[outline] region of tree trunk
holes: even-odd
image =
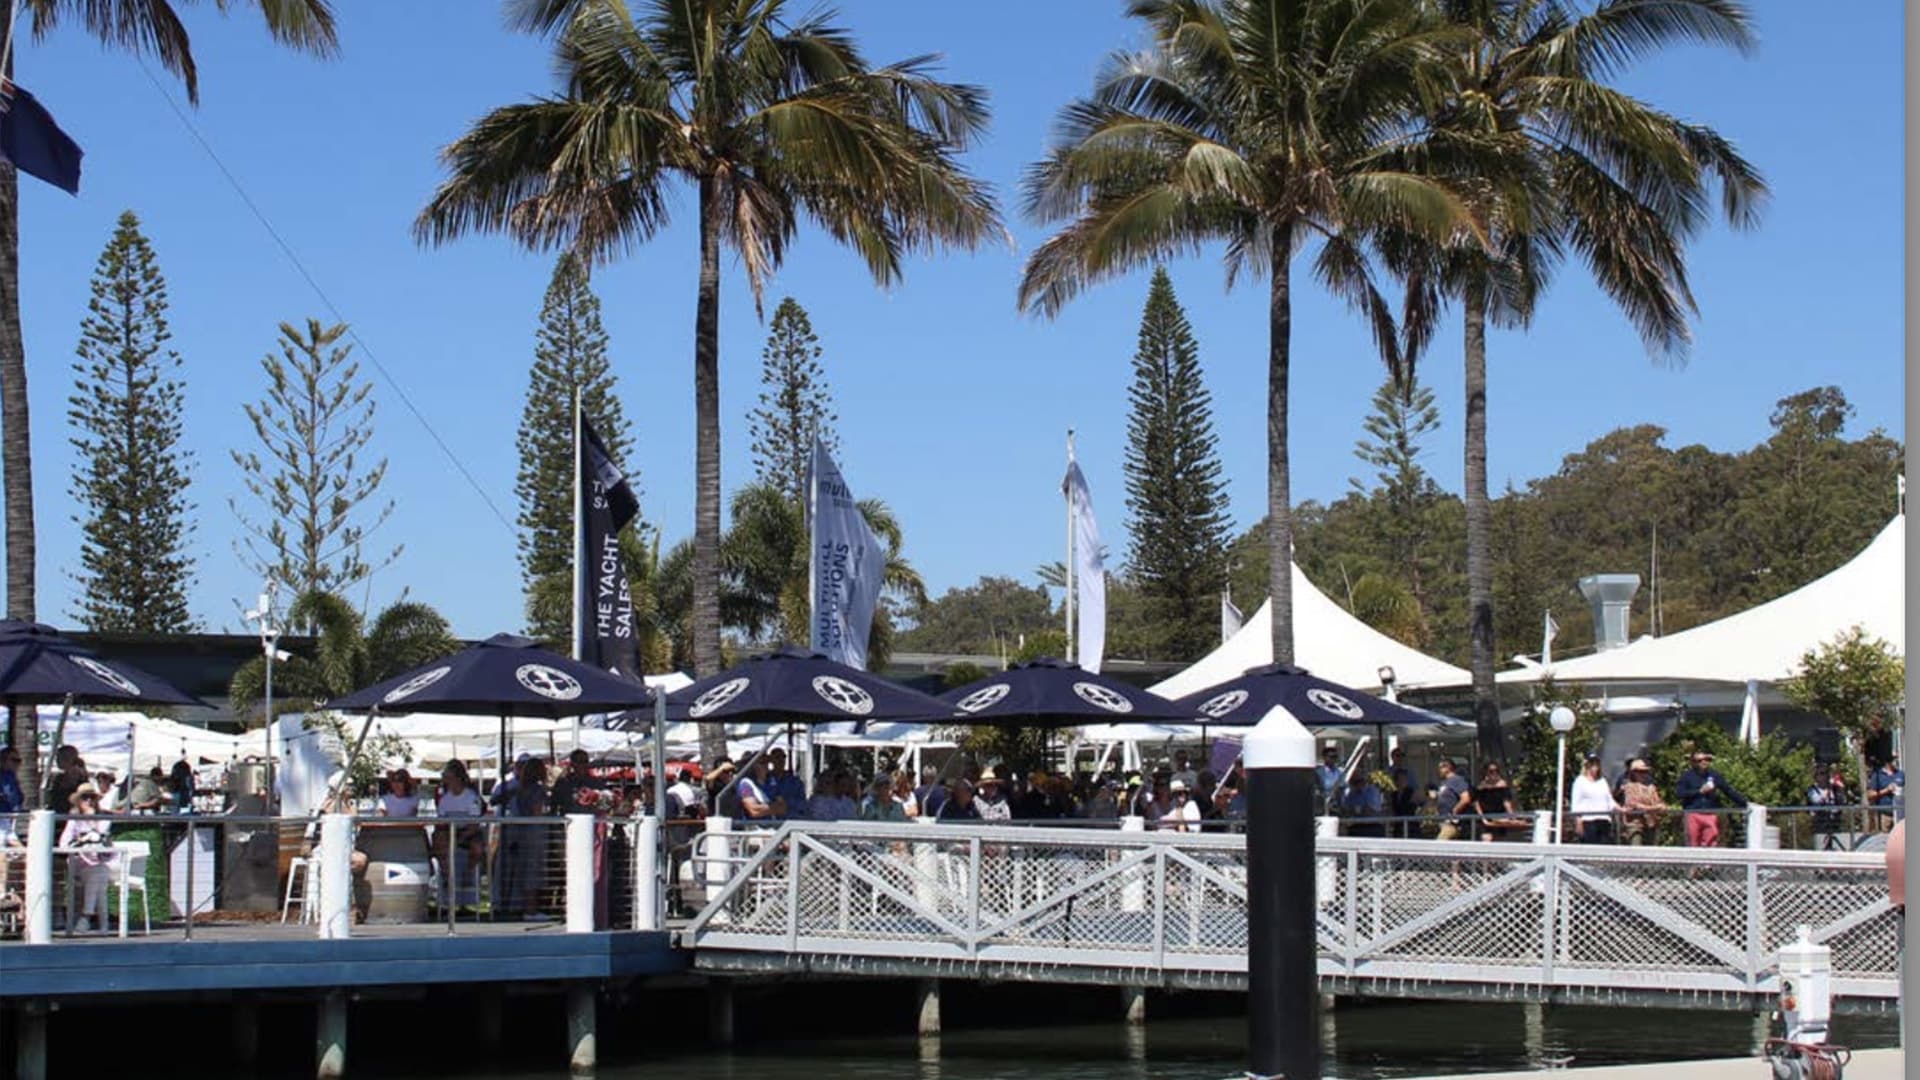
[[[18,175],[11,163],[0,162],[0,472],[4,472],[7,616],[30,621],[36,617],[35,578],[35,544],[28,399],[19,298]],[[0,49],[4,48],[11,29],[0,25]],[[4,75],[11,78],[13,65],[9,54]]]
[[[1272,650],[1274,663],[1292,664],[1294,660],[1292,589],[1292,540],[1288,438],[1288,385],[1290,354],[1290,280],[1291,224],[1274,227],[1272,242],[1273,262],[1270,285],[1268,400],[1268,461],[1269,475],[1268,518],[1269,590],[1272,619]]]
[[[719,608],[720,482],[720,435],[718,369],[718,346],[720,191],[715,178],[704,175],[699,182],[700,260],[695,333],[696,453],[696,516],[694,537],[692,630],[696,678],[721,671],[721,628]],[[718,723],[700,725],[702,761],[707,768],[726,753],[725,728]]]
[[[25,798],[24,808],[33,809],[40,806],[41,775],[37,748],[38,720],[38,706],[30,704],[15,704],[9,710],[8,743],[19,752],[22,760],[15,777]],[[24,831],[24,822],[15,826]]]
[[[1468,284],[1463,299],[1465,377],[1465,501],[1471,678],[1473,694],[1473,713],[1482,755],[1505,764],[1506,756],[1495,683],[1495,653],[1492,569],[1490,552],[1491,512],[1487,480],[1486,299],[1483,285]]]

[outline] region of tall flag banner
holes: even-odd
[[[1559,627],[1548,609],[1544,615],[1541,655],[1541,663],[1543,667],[1552,668],[1552,645],[1559,631]]]
[[[886,549],[873,534],[841,474],[823,443],[815,438],[809,482],[810,558],[810,648],[834,660],[865,671],[867,663],[869,631],[884,583]]]
[[[0,157],[14,165],[16,169],[75,195],[79,188],[82,150],[55,122],[50,113],[26,89],[0,78]]]
[[[630,585],[619,550],[619,531],[638,516],[638,500],[620,466],[613,460],[603,440],[577,406],[577,545],[575,603],[575,659],[635,680],[641,678]]]
[[[1221,597],[1221,643],[1225,643],[1244,626],[1244,617],[1241,611],[1232,603],[1229,592],[1223,590]]]
[[[1069,569],[1075,580],[1070,586],[1073,601],[1078,605],[1077,631],[1073,636],[1076,662],[1088,672],[1099,673],[1103,659],[1105,631],[1105,589],[1104,558],[1100,536],[1087,483],[1077,463],[1070,439],[1068,447],[1068,470],[1063,484],[1069,508]]]

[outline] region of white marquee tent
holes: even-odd
[[[1805,653],[1858,626],[1905,655],[1904,515],[1896,516],[1856,558],[1792,593],[1716,621],[1658,638],[1644,637],[1617,649],[1554,663],[1550,669],[1537,667],[1500,673],[1500,682],[1525,684],[1551,677],[1562,683],[1706,682],[1713,683],[1778,682],[1795,674]]]
[[[1398,688],[1467,684],[1469,673],[1401,643],[1372,628],[1320,592],[1296,565],[1292,569],[1296,663],[1318,676],[1360,690],[1380,690],[1379,668],[1392,667]],[[1149,689],[1163,697],[1179,698],[1236,677],[1248,669],[1272,663],[1270,600],[1259,608],[1237,633],[1206,657]]]

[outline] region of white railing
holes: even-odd
[[[1673,849],[1322,838],[1315,859],[1322,977],[1356,988],[1504,988],[1598,997],[1675,994],[1758,996],[1774,989],[1777,951],[1804,924],[1833,949],[1837,997],[1895,998],[1896,928],[1880,857],[1847,853]],[[813,968],[824,958],[1116,971],[1171,983],[1230,980],[1244,975],[1246,893],[1243,837],[851,823],[792,823],[778,829],[699,838],[693,853],[696,878],[724,882],[682,936],[703,954],[776,953]]]

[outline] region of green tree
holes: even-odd
[[[313,590],[297,596],[286,614],[289,625],[314,628],[312,647],[275,664],[275,711],[307,711],[324,701],[392,677],[457,651],[461,647],[444,618],[429,605],[403,599],[384,608],[370,623],[352,604],[337,594]],[[240,667],[230,681],[229,693],[237,713],[245,715],[261,702],[264,694],[264,658],[254,657]]]
[[[36,617],[35,569],[36,563],[28,393],[18,287],[19,278],[18,177],[12,163],[0,160],[0,474],[4,479],[7,614],[11,618],[31,620]],[[0,55],[7,57],[0,77],[13,78],[15,58],[24,53],[15,37],[23,25],[13,14],[25,15],[33,39],[40,40],[64,23],[73,24],[103,44],[154,59],[183,82],[189,103],[198,104],[198,73],[187,30],[169,0],[23,0],[9,7],[9,18],[0,24]],[[338,46],[329,0],[255,0],[245,4],[224,0],[217,7],[250,6],[260,10],[270,35],[280,43],[323,56],[331,56]],[[13,745],[34,745],[14,731]]]
[[[1267,411],[1268,415],[1268,593],[1273,603],[1273,654],[1281,662],[1294,656],[1291,590],[1292,520],[1287,436],[1294,252],[1319,239],[1315,275],[1366,315],[1391,366],[1397,348],[1392,316],[1368,278],[1361,240],[1373,229],[1392,223],[1437,236],[1470,226],[1464,206],[1447,186],[1424,175],[1412,113],[1431,43],[1420,4],[1395,0],[1135,0],[1129,11],[1146,25],[1150,48],[1117,56],[1098,77],[1094,94],[1062,111],[1058,143],[1026,178],[1026,211],[1036,221],[1067,223],[1030,256],[1019,292],[1020,306],[1052,314],[1088,285],[1216,240],[1224,241],[1228,285],[1244,273],[1268,279]]]
[[[1846,440],[1843,432],[1855,409],[1838,386],[1823,386],[1782,398],[1769,418],[1772,435],[1748,456],[1722,553],[1721,568],[1739,576],[1724,583],[1752,604],[1789,592],[1797,575],[1819,576],[1843,564],[1858,551],[1860,537],[1879,530],[1896,510],[1896,483],[1905,466],[1900,446],[1876,430],[1861,440]]]
[[[1197,345],[1164,266],[1155,268],[1141,322],[1130,393],[1129,442],[1124,462],[1130,535],[1129,573],[1150,602],[1157,629],[1149,655],[1174,660],[1197,659],[1216,645],[1220,591],[1225,583],[1225,550],[1229,537],[1229,521],[1209,395],[1202,378]]]
[[[1551,728],[1550,715],[1554,707],[1565,706],[1575,711],[1575,725],[1567,736],[1567,762],[1564,780],[1570,787],[1587,753],[1600,751],[1606,715],[1576,686],[1561,686],[1548,682],[1541,685],[1531,705],[1516,724],[1518,753],[1508,762],[1508,776],[1518,808],[1550,811],[1555,807],[1554,786],[1559,770],[1559,735]]]
[[[291,593],[338,592],[361,582],[378,568],[361,557],[368,535],[386,521],[394,508],[391,500],[373,507],[371,522],[362,517],[362,506],[376,499],[388,465],[384,458],[368,466],[360,455],[373,436],[372,383],[361,380],[349,345],[340,343],[347,331],[345,323],[327,327],[310,318],[304,329],[281,322],[279,354],[268,353],[260,362],[269,386],[261,402],[242,406],[260,446],[255,450],[231,452],[247,490],[264,509],[265,525],[245,514],[233,499],[229,502],[245,531],[235,550],[256,572],[278,579]],[[398,557],[402,549],[396,545],[380,566]]]
[[[1707,720],[1686,720],[1646,754],[1663,797],[1670,805],[1678,805],[1675,784],[1697,750],[1714,754],[1714,767],[1732,786],[1752,802],[1771,807],[1805,805],[1807,791],[1813,777],[1814,750],[1811,744],[1790,745],[1780,734],[1767,735],[1755,746],[1728,733],[1720,724]],[[1783,829],[1783,846],[1812,846],[1803,815],[1788,815],[1777,822]],[[1746,818],[1741,814],[1726,818],[1729,844],[1744,844]],[[1856,776],[1846,776],[1851,791],[1860,792]],[[1677,815],[1669,815],[1669,824],[1678,825]],[[1835,766],[1844,776],[1851,770]]]
[[[1866,776],[1865,743],[1877,718],[1891,730],[1897,729],[1905,694],[1904,660],[1891,645],[1856,626],[1803,655],[1798,674],[1779,685],[1782,692],[1799,708],[1823,715],[1847,737],[1856,754],[1860,776]]]
[[[632,435],[620,403],[607,353],[607,338],[587,267],[578,257],[566,252],[557,261],[543,304],[526,399],[518,434],[519,464],[515,490],[520,503],[519,551],[530,634],[548,641],[570,641],[572,629],[570,603],[557,608],[536,602],[537,585],[555,578],[571,597],[573,565],[575,447],[573,408],[576,393],[612,456],[628,470],[629,483],[639,492],[638,474],[631,459]]]
[[[1685,269],[1685,243],[1709,222],[1709,181],[1718,179],[1726,218],[1740,226],[1755,223],[1766,189],[1757,172],[1713,129],[1675,119],[1609,85],[1634,61],[1674,45],[1707,44],[1750,50],[1754,41],[1745,10],[1722,0],[1678,0],[1657,4],[1609,0],[1590,11],[1526,0],[1445,0],[1437,6],[1458,33],[1437,39],[1447,61],[1430,69],[1422,91],[1437,146],[1496,141],[1503,151],[1496,159],[1443,161],[1442,172],[1457,178],[1485,232],[1459,230],[1442,239],[1400,228],[1386,245],[1388,262],[1407,285],[1403,350],[1409,370],[1430,341],[1444,300],[1458,300],[1463,316],[1466,412],[1464,421],[1470,657],[1476,719],[1486,751],[1500,755],[1493,603],[1492,518],[1486,475],[1486,326],[1525,326],[1560,254],[1569,250],[1586,262],[1600,288],[1632,319],[1653,354],[1676,359],[1684,355],[1693,303]]]
[[[797,504],[805,505],[814,439],[818,438],[835,452],[839,444],[833,427],[837,418],[820,359],[822,352],[806,311],[789,295],[776,308],[763,352],[759,404],[749,416],[750,432],[756,483],[774,485]]]
[[[509,0],[510,21],[524,29],[554,35],[561,93],[490,111],[442,153],[449,175],[418,218],[416,236],[437,245],[471,231],[506,232],[530,248],[570,247],[594,261],[607,260],[654,235],[667,222],[670,181],[683,179],[695,189],[699,249],[693,355],[696,433],[691,628],[696,671],[708,675],[721,665],[721,502],[719,408],[720,259],[723,245],[737,252],[757,302],[805,216],[858,253],[878,283],[898,281],[906,254],[950,244],[968,247],[1002,234],[992,197],[959,163],[956,156],[983,133],[988,118],[983,90],[932,78],[932,56],[874,67],[830,12],[793,16],[784,0]],[[703,751],[712,759],[724,753],[724,732],[711,723],[702,728]]]
[[[983,576],[972,585],[954,587],[912,611],[913,626],[898,635],[899,648],[919,652],[1006,656],[1016,649],[1022,638],[1056,626],[1056,613],[1044,587],[1029,587],[1010,577]]]
[[[97,264],[77,352],[75,393],[69,398],[69,420],[77,433],[71,440],[78,456],[70,491],[82,526],[79,619],[90,631],[180,633],[193,629],[186,591],[194,578],[194,559],[186,548],[194,527],[187,495],[192,452],[183,447],[181,358],[169,345],[168,291],[152,249],[132,211],[125,211]]]

